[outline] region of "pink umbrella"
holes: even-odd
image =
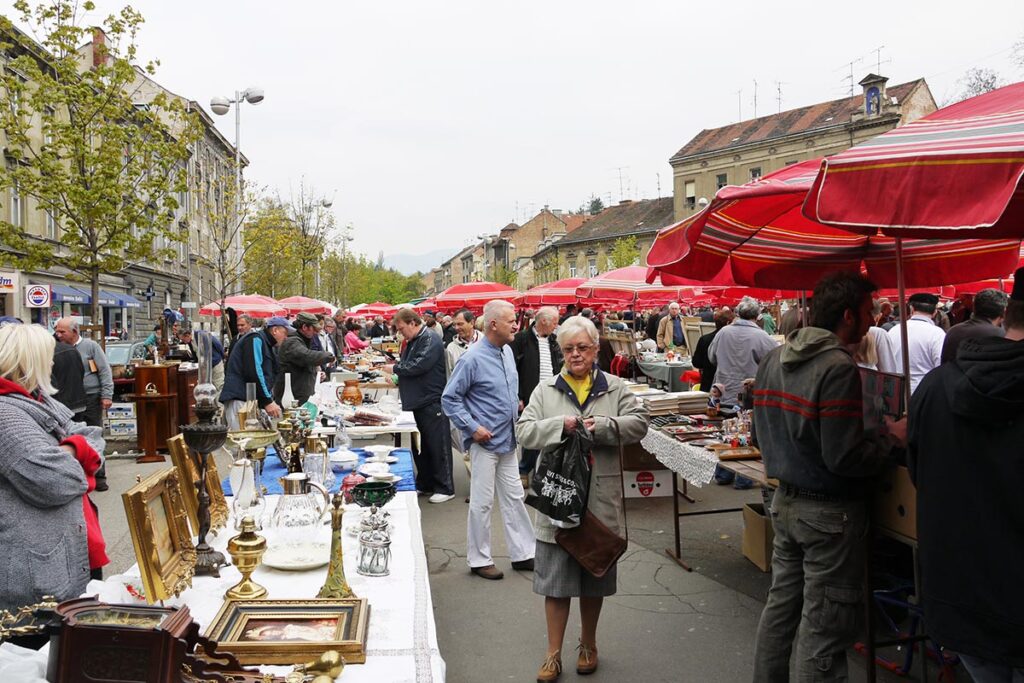
[[[226,297],[223,302],[219,301],[212,302],[202,307],[199,311],[200,315],[220,316],[223,309],[232,308],[239,314],[244,314],[260,318],[267,318],[286,315],[289,311],[273,298],[256,294],[252,295],[234,295]]]
[[[323,301],[302,296],[292,296],[279,301],[280,304],[286,308],[289,314],[296,314],[302,312],[317,314],[330,315],[333,309],[333,307]]]
[[[393,306],[384,302],[375,302],[368,304],[360,304],[351,308],[348,314],[358,317],[372,317],[378,315],[386,317],[392,316],[398,310],[396,306]]]

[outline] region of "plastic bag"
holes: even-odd
[[[567,436],[555,447],[542,451],[525,502],[550,518],[554,525],[561,528],[572,528],[579,525],[586,510],[591,468],[591,454],[593,447],[593,436],[579,420],[576,430]]]

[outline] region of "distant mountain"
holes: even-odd
[[[383,261],[384,267],[393,268],[403,274],[407,275],[417,272],[426,272],[438,266],[445,260],[456,254],[460,250],[456,247],[439,249],[421,254],[399,254],[385,255]]]

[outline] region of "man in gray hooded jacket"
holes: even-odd
[[[811,325],[792,332],[784,346],[769,353],[759,365],[754,390],[754,422],[767,476],[780,480],[770,511],[775,534],[772,585],[758,628],[755,650],[755,682],[788,682],[793,639],[797,640],[796,669],[799,680],[831,681],[847,680],[846,651],[856,636],[865,565],[863,540],[868,524],[867,497],[870,479],[882,470],[894,445],[905,442],[906,420],[887,423],[886,434],[866,434],[863,423],[862,392],[859,370],[848,348],[859,343],[871,326],[874,284],[857,273],[840,273],[823,278],[815,288]]]

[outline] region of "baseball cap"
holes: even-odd
[[[0,316],[0,327],[10,324],[22,324],[22,322],[19,318],[12,316]]]
[[[287,327],[291,324],[289,322],[286,318],[279,316],[275,316],[268,319],[265,324],[265,328],[269,329],[271,327],[278,326]]]

